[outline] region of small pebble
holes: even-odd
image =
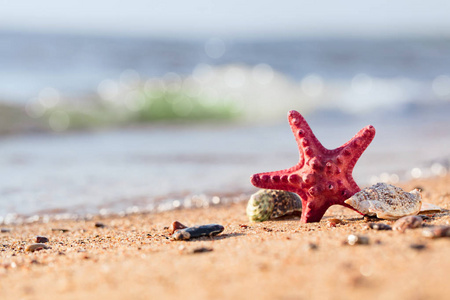
[[[411,244],[409,247],[416,250],[424,250],[426,247],[426,245],[424,244]]]
[[[420,192],[424,191],[424,188],[421,186],[415,186],[414,189],[416,189],[420,191]]]
[[[50,249],[52,248],[46,245],[47,244],[39,243],[34,243],[36,244],[31,244],[26,246],[25,251],[29,252],[33,252],[45,249]]]
[[[327,220],[328,226],[333,226],[329,224],[339,225],[337,224],[342,224],[342,225],[346,223],[343,220],[335,218],[332,218]]]
[[[188,227],[183,224],[177,221],[174,221],[170,226],[168,229],[170,233],[171,234],[172,234],[176,231],[178,230],[187,228]]]
[[[49,239],[47,237],[41,236],[37,236],[36,239],[36,243],[45,243],[49,242]]]
[[[370,222],[376,220],[381,220],[375,216],[364,215],[363,218],[364,221],[366,222]]]
[[[368,226],[370,229],[379,230],[392,230],[392,227],[390,225],[382,223],[369,223]]]
[[[103,228],[107,226],[105,225],[104,224],[100,222],[96,222],[95,225],[96,228]]]
[[[429,227],[425,228],[422,232],[422,235],[425,237],[431,238],[450,237],[450,226],[436,226],[434,227]]]
[[[395,222],[393,226],[393,230],[402,233],[404,233],[406,229],[412,229],[420,227],[422,224],[423,220],[421,217],[417,216],[406,216],[399,219]]]
[[[192,253],[196,254],[197,253],[201,253],[214,251],[213,250],[212,248],[200,247],[201,248],[197,248],[192,251]]]
[[[357,235],[351,234],[353,235],[349,235],[347,239],[347,243],[350,245],[355,245],[359,244],[360,245],[364,245],[369,244],[369,238],[366,236]]]
[[[216,235],[220,233],[224,230],[224,226],[217,224],[210,224],[208,225],[204,225],[200,226],[190,227],[178,230],[177,231],[173,233],[172,238],[175,240],[188,240],[192,238],[196,238],[204,236],[212,236]]]
[[[11,229],[5,228],[1,228],[0,231],[2,233],[6,233],[11,232]]]
[[[328,219],[327,222],[327,226],[330,227],[336,227],[337,225],[341,225],[345,224],[345,222],[341,220],[336,218],[331,218],[333,219]]]
[[[70,231],[67,229],[57,228],[53,228],[50,230],[55,231],[59,231],[64,233]]]
[[[305,245],[305,250],[309,251],[313,251],[318,249],[318,248],[317,244],[313,243],[309,243]]]

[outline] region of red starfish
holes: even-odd
[[[301,114],[296,111],[289,111],[288,119],[298,145],[300,156],[299,163],[293,167],[285,170],[255,174],[251,178],[252,185],[262,188],[291,191],[296,193],[302,198],[302,214],[300,222],[304,223],[320,221],[327,209],[331,206],[337,204],[350,208],[344,201],[360,190],[352,176],[353,169],[358,159],[374,138],[376,129],[370,125],[362,129],[349,141],[340,147],[333,150],[326,149],[318,140]]]

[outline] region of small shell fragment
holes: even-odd
[[[370,229],[379,230],[392,230],[392,227],[390,225],[382,223],[370,223],[367,225]]]
[[[422,201],[422,205],[419,213],[422,214],[426,214],[442,212],[444,209],[434,204],[423,202]]]
[[[336,225],[346,224],[345,223],[345,222],[340,219],[334,218],[330,219],[328,219],[327,222],[327,226],[330,227],[336,227]]]
[[[26,246],[25,251],[29,252],[33,252],[45,249],[50,249],[52,248],[43,243],[34,243],[36,244],[31,244]]]
[[[428,227],[423,229],[422,234],[424,237],[431,238],[450,237],[450,226],[437,226],[433,227]]]
[[[364,245],[369,244],[369,238],[366,236],[356,235],[353,234],[349,235],[347,239],[347,243],[350,245],[358,245],[356,244]]]
[[[169,230],[170,234],[173,234],[175,231],[186,228],[188,227],[183,224],[177,221],[174,221],[170,226],[168,230]]]
[[[393,230],[402,233],[404,233],[406,229],[412,229],[417,228],[421,226],[423,222],[422,218],[418,216],[407,216],[399,219],[395,222],[393,226]]]
[[[260,222],[281,217],[287,215],[297,213],[301,213],[302,207],[301,198],[297,194],[290,192],[278,190],[263,189],[252,195],[248,203],[246,211],[250,221]]]
[[[224,230],[224,226],[217,224],[210,224],[208,225],[204,225],[200,226],[190,227],[183,229],[178,230],[171,236],[175,240],[188,240],[192,238],[196,238],[204,236],[214,236],[220,233]]]
[[[400,188],[386,183],[378,183],[370,187],[363,189],[345,201],[345,203],[351,206],[360,212],[367,215],[375,215],[379,218],[386,219],[397,219],[405,216],[418,214],[422,203],[420,191],[416,189],[408,193],[404,191]]]

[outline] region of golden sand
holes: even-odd
[[[154,214],[139,214],[122,217],[95,218],[88,221],[56,221],[9,226],[3,225],[6,232],[0,233],[0,299],[262,299],[448,299],[450,295],[450,238],[430,239],[422,236],[422,228],[404,232],[368,230],[367,224],[359,214],[339,206],[331,207],[320,223],[300,224],[298,217],[250,224],[245,213],[246,202],[228,205],[220,205],[204,209],[179,210]],[[423,188],[423,200],[450,210],[450,176],[411,182],[401,185],[406,191],[418,186]],[[225,226],[224,233],[212,238],[205,237],[189,241],[172,241],[166,227],[176,220],[188,226],[215,223]],[[446,211],[432,216],[424,222],[424,226],[450,225],[450,213]],[[51,248],[32,252],[26,251],[26,246],[35,243],[37,235],[47,237]],[[369,239],[369,244],[351,246],[345,243],[349,234],[363,235]],[[334,221],[335,227],[328,226],[327,220],[332,218],[343,220],[343,224]],[[95,222],[101,222],[106,227],[96,227]],[[394,221],[377,221],[392,225]],[[51,229],[68,229],[65,233]]]

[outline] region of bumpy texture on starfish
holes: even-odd
[[[300,156],[299,163],[294,167],[284,170],[256,174],[250,177],[252,184],[260,188],[290,191],[296,193],[302,198],[302,211],[301,222],[304,223],[320,221],[327,209],[331,206],[337,204],[353,209],[348,205],[344,201],[360,190],[352,176],[353,169],[358,159],[374,138],[376,129],[370,125],[362,129],[349,141],[340,147],[333,150],[326,149],[318,140],[301,114],[296,111],[289,111],[288,119],[298,145]]]

